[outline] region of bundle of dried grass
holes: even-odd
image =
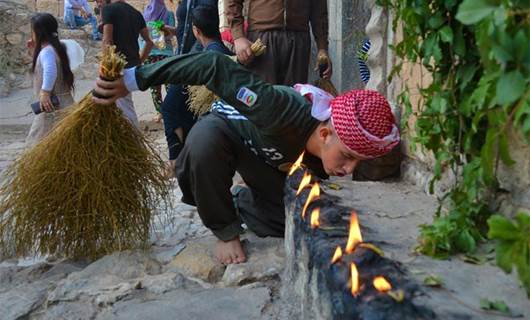
[[[203,85],[199,85],[197,86],[187,86],[188,96],[188,109],[197,116],[199,116],[209,111],[212,103],[220,98]],[[250,46],[254,56],[258,56],[262,55],[266,51],[266,47],[261,41],[261,39],[258,39]],[[236,57],[237,56],[233,56],[233,58],[237,63]]]
[[[335,97],[339,94],[336,88],[330,80],[328,79],[323,78],[323,73],[324,71],[327,67],[329,63],[329,58],[326,54],[320,53],[317,57],[317,61],[319,72],[319,74],[320,78],[315,81],[314,85],[319,88],[329,93]]]
[[[147,243],[153,210],[167,203],[170,187],[160,170],[164,163],[139,130],[133,127],[116,106],[102,106],[94,104],[89,92],[57,125],[51,133],[38,144],[18,158],[7,170],[0,188],[0,248],[2,255],[54,254],[59,256],[95,258],[113,251],[142,247]],[[100,69],[101,76],[111,80],[118,78],[125,63],[121,57],[114,53],[113,47],[103,53]]]

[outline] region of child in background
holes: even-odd
[[[125,2],[125,0],[107,0],[107,4],[103,8],[102,14],[103,26],[103,46],[115,45],[118,52],[124,55],[127,62],[125,68],[129,68],[140,65],[148,56],[153,46],[143,15],[133,7]],[[117,100],[115,105],[122,110],[124,114],[134,126],[139,127],[139,123],[132,98],[131,94]],[[139,49],[138,38],[140,34],[145,43],[141,53],[139,53]]]
[[[174,176],[176,159],[182,149],[186,137],[196,120],[195,116],[188,108],[187,100],[188,96],[185,88],[181,85],[173,85],[170,90],[175,94],[168,94],[161,107],[164,123],[166,138],[168,144],[169,154],[169,161],[167,167],[167,175],[170,177]],[[216,51],[228,55],[233,54],[226,47],[221,39],[221,34],[219,28],[219,17],[217,8],[213,6],[198,6],[191,10],[190,18],[192,25],[192,31],[194,36],[201,45],[204,51]],[[163,27],[166,33],[173,34],[177,32],[176,28],[168,27]]]
[[[38,96],[42,113],[35,116],[26,140],[28,146],[34,145],[48,134],[57,120],[55,113],[57,109],[63,109],[74,103],[72,95],[72,91],[74,87],[74,77],[70,65],[65,46],[60,41],[58,35],[58,24],[56,19],[50,13],[38,13],[31,18],[32,39],[28,42],[28,47],[33,50],[33,56],[32,71],[34,75],[33,80],[34,91],[36,96]],[[59,106],[54,106],[51,100],[51,96],[57,96],[59,102]]]
[[[161,38],[159,42],[155,41],[155,45],[144,64],[150,64],[156,62],[173,55],[173,46],[171,42],[171,36],[164,36],[158,25],[161,24],[173,27],[175,26],[175,20],[172,12],[167,9],[163,0],[150,0],[144,11],[144,17],[152,39]],[[151,87],[150,90],[154,106],[156,110],[157,114],[155,118],[155,122],[160,122],[162,118],[160,107],[162,101],[162,85],[159,86]],[[143,49],[145,42],[141,41],[140,45]]]

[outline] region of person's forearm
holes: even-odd
[[[105,24],[103,27],[103,37],[102,44],[103,50],[108,46],[114,45],[113,44],[113,26],[108,24]]]
[[[83,5],[83,8],[87,14],[92,14],[92,9],[89,4],[85,2]]]
[[[311,29],[313,33],[318,50],[328,50],[328,45],[329,27],[327,6],[327,2],[324,0],[312,0],[313,2],[311,9],[310,15],[310,19]]]
[[[140,54],[140,60],[142,63],[146,60],[154,45],[155,44],[151,41],[146,41],[144,46]]]
[[[264,130],[277,130],[279,126],[284,125],[286,118],[295,120],[300,104],[308,103],[303,97],[290,88],[276,88],[242,66],[234,62],[226,56],[215,52],[204,52],[195,54],[189,54],[165,59],[159,62],[143,66],[137,68],[135,73],[136,83],[140,90],[145,90],[150,87],[163,84],[205,85],[209,89],[248,118],[257,126]]]

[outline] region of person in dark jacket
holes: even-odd
[[[238,237],[242,231],[242,222],[259,236],[283,236],[285,219],[283,199],[283,190],[286,173],[294,161],[305,151],[304,162],[324,179],[328,175],[343,176],[351,173],[361,160],[374,158],[386,154],[399,142],[399,131],[389,105],[385,98],[375,91],[363,90],[352,90],[334,98],[326,92],[309,85],[299,85],[294,87],[271,85],[226,56],[215,51],[173,57],[151,65],[125,70],[124,77],[112,82],[97,79],[95,91],[107,99],[93,98],[94,102],[103,105],[110,104],[118,98],[138,89],[145,90],[150,86],[162,83],[204,85],[222,99],[215,104],[213,112],[201,118],[190,132],[183,149],[177,160],[177,179],[183,194],[182,202],[196,206],[203,223],[219,238],[215,247],[215,256],[224,264],[241,263],[247,259]],[[232,180],[236,171],[241,175],[247,187],[231,192]]]
[[[167,176],[172,177],[175,173],[175,166],[176,160],[184,144],[186,136],[195,123],[196,119],[194,115],[188,108],[187,99],[188,97],[186,89],[181,85],[173,85],[163,103],[161,108],[169,154],[169,160],[167,166]],[[216,51],[228,55],[232,54],[222,42],[219,27],[219,18],[217,8],[212,6],[198,6],[193,8],[189,17],[192,24],[192,31],[193,37],[200,44],[203,51]],[[178,28],[168,27],[162,29],[167,33],[174,34],[178,32]]]

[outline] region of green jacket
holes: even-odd
[[[311,103],[290,87],[273,85],[267,83],[260,78],[226,56],[215,52],[204,52],[174,57],[152,64],[136,68],[136,79],[139,89],[144,90],[152,86],[169,83],[173,84],[204,85],[223,100],[214,103],[212,112],[225,118],[232,129],[240,135],[244,143],[256,154],[270,165],[284,171],[293,163],[304,150],[307,140],[320,122],[311,116]],[[324,176],[320,161],[316,161],[319,165],[311,165],[319,175]],[[314,161],[309,155],[307,159]]]

